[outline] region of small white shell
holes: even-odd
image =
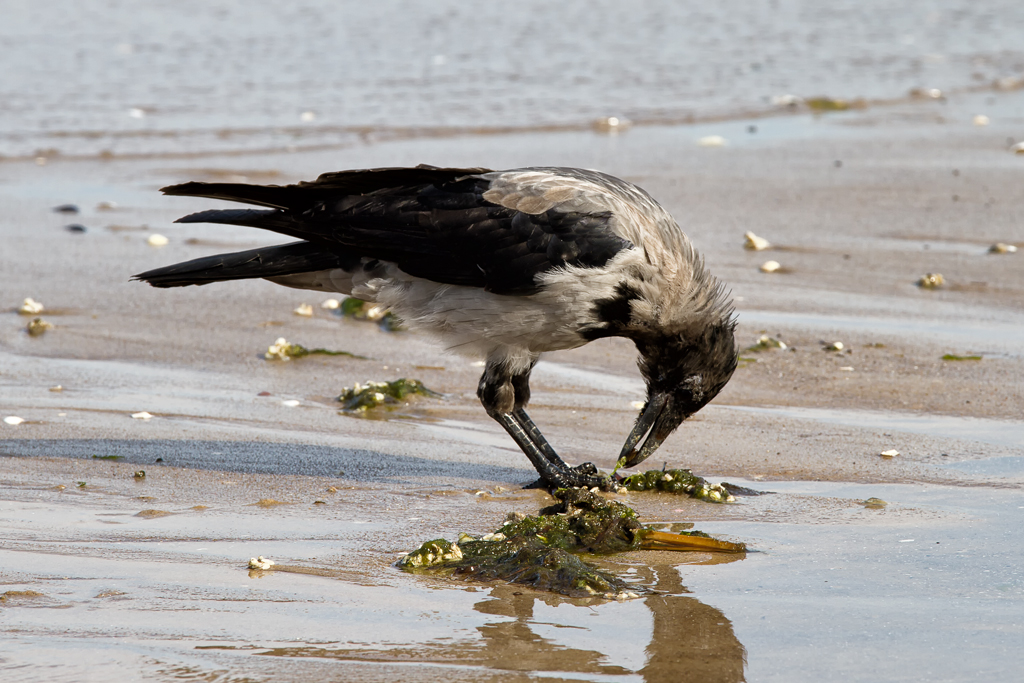
[[[305,317],[311,317],[313,314],[313,309],[311,305],[306,303],[304,303],[292,311],[297,315]]]
[[[151,234],[147,239],[147,244],[154,247],[161,247],[165,246],[169,243],[169,239],[165,236],[160,234]]]
[[[15,426],[21,424],[26,421],[22,418],[17,416],[8,416],[3,419],[3,422],[9,425]]]
[[[766,249],[771,246],[768,240],[749,231],[744,234],[745,240],[744,248],[750,250],[758,251]]]
[[[717,135],[712,135],[708,136],[705,136],[698,139],[697,144],[704,147],[718,147],[727,146],[728,142],[724,137]]]
[[[780,270],[781,265],[778,261],[771,260],[764,263],[760,266],[760,271],[767,273],[771,273]]]
[[[40,313],[44,310],[43,304],[29,297],[24,299],[23,304],[18,308],[18,313],[24,315],[34,315]]]
[[[248,565],[248,569],[266,570],[275,565],[275,562],[262,556],[255,558],[250,558]]]
[[[973,125],[978,126],[985,126],[989,125],[990,121],[988,116],[982,114],[978,114],[973,117],[972,121]]]
[[[143,412],[138,412],[130,415],[134,419],[148,420],[153,418],[155,416],[145,411],[141,411]]]
[[[337,310],[340,306],[340,300],[333,298],[329,298],[320,303],[320,308],[327,310]]]
[[[894,449],[889,449],[891,450],[882,451],[879,455],[884,458],[892,458],[899,455],[899,451]]]

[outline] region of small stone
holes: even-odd
[[[30,321],[26,329],[29,335],[33,337],[41,336],[49,330],[53,329],[54,325],[46,321],[39,317],[37,317]]]
[[[53,212],[59,213],[70,214],[77,214],[80,210],[78,206],[73,204],[63,204],[52,208]]]
[[[625,130],[632,126],[632,122],[628,119],[614,116],[610,116],[595,120],[592,124],[592,128],[599,132],[614,134]]]
[[[86,226],[79,224],[70,224],[65,226],[65,230],[69,232],[80,234],[88,232]]]

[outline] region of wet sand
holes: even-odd
[[[4,639],[0,669],[16,680],[107,680],[124,670],[154,680],[395,680],[423,674],[473,680],[972,680],[984,675],[1013,679],[1024,642],[1024,578],[1019,567],[1024,477],[1024,253],[989,255],[992,242],[1023,244],[1024,157],[1007,152],[1006,141],[1024,129],[1023,93],[1019,91],[829,115],[636,128],[615,137],[586,131],[428,138],[283,154],[1,163],[0,340],[0,413],[25,418],[21,425],[0,424],[0,574]],[[604,562],[660,593],[635,601],[572,600],[505,585],[475,585],[398,573],[392,562],[429,538],[492,530],[510,510],[533,513],[550,499],[523,486],[535,479],[528,462],[480,408],[474,394],[480,368],[412,332],[391,333],[320,310],[321,296],[254,281],[166,291],[127,281],[132,273],[193,257],[268,243],[266,236],[242,228],[171,224],[209,201],[160,197],[158,187],[183,180],[236,177],[283,184],[335,169],[422,163],[495,167],[553,164],[599,168],[640,183],[669,208],[737,298],[742,348],[768,333],[791,348],[750,352],[725,392],[666,442],[651,466],[688,467],[700,475],[775,493],[718,506],[653,493],[622,496],[650,522],[686,523],[754,548],[740,560],[634,552]],[[611,467],[643,393],[630,344],[612,339],[546,357],[534,374],[533,416],[566,459]],[[416,377],[445,397],[415,401],[379,420],[339,416],[334,397],[355,381]],[[370,358],[311,357],[284,363],[267,362],[261,353],[280,336],[310,348],[339,349]],[[14,310],[26,296],[43,302],[54,330],[33,339]],[[776,248],[754,253],[741,248],[746,229],[768,238]],[[273,558],[285,571],[249,572],[245,561],[256,554]],[[1005,113],[999,124],[973,128],[969,116],[982,108]],[[928,272],[942,272],[947,286],[931,292],[914,284]],[[714,133],[730,139],[727,148],[699,147],[695,140]],[[51,207],[70,202],[83,208],[77,216],[52,213]],[[786,272],[764,274],[757,266],[778,260]],[[163,249],[146,245],[153,232],[170,238]],[[301,303],[314,304],[312,319],[291,313]],[[889,501],[881,510],[861,505],[870,496]],[[824,351],[820,342],[843,341],[843,352]],[[942,361],[943,354],[982,357],[973,361]],[[85,234],[63,230],[68,222],[86,225]]]

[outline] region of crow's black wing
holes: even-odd
[[[600,267],[630,243],[611,230],[609,211],[571,212],[553,209],[540,213],[525,213],[489,202],[482,197],[491,182],[480,175],[485,169],[441,169],[418,167],[414,169],[384,169],[326,174],[315,181],[286,187],[192,183],[165,188],[167,194],[213,197],[267,206],[275,210],[207,211],[182,218],[180,222],[221,222],[262,228],[306,240],[329,252],[393,262],[410,275],[448,284],[481,287],[498,294],[529,294],[538,290],[537,275],[562,266]]]

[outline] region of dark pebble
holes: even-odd
[[[83,233],[87,232],[86,226],[79,224],[70,224],[65,226],[65,230],[74,233]]]
[[[72,204],[63,204],[53,208],[53,211],[58,213],[75,214],[79,213],[79,206]]]

